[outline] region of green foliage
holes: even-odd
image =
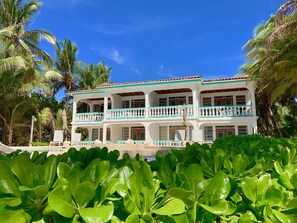
[[[107,148],[93,148],[88,150],[84,148],[78,151],[73,148],[66,153],[56,156],[52,155],[47,157],[46,153],[32,153],[17,151],[6,156],[0,154],[0,168],[3,172],[0,176],[0,222],[33,222],[78,222],[85,223],[106,222],[115,223],[154,222],[183,223],[206,222],[297,222],[297,157],[296,153],[297,139],[286,139],[264,138],[257,135],[252,136],[231,136],[216,140],[212,146],[195,144],[187,146],[184,151],[172,150],[166,154],[156,153],[156,160],[149,162],[139,155],[131,159],[127,153],[120,160],[118,151],[108,152]]]
[[[32,144],[31,142],[32,146],[49,146],[49,143],[47,142],[32,142]]]

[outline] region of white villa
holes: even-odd
[[[229,135],[240,135],[257,133],[257,121],[254,89],[255,85],[254,81],[248,80],[246,76],[208,80],[203,80],[199,75],[190,77],[176,78],[161,80],[134,82],[102,84],[97,89],[76,91],[70,93],[73,98],[72,140],[78,127],[87,128],[89,133],[88,140],[80,143],[92,143],[96,140],[100,140],[104,144],[110,143],[121,144],[128,142],[135,144],[145,144],[155,146],[181,146],[184,141],[204,143],[210,143],[217,138]]]

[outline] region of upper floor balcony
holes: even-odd
[[[128,108],[108,109],[104,118],[104,113],[102,112],[76,113],[75,115],[74,122],[100,122],[105,119],[108,120],[115,120],[138,119],[163,118],[176,118],[185,116],[190,117],[205,118],[222,118],[239,117],[243,117],[252,116],[252,105],[224,106],[210,106],[198,107],[195,111],[193,105],[187,105],[185,107],[181,105],[178,106],[163,106],[144,108]]]

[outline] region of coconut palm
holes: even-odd
[[[56,59],[54,63],[54,70],[50,71],[49,71],[45,74],[52,76],[51,74],[57,74],[62,75],[60,79],[54,83],[54,87],[55,91],[56,92],[61,89],[65,88],[66,93],[74,90],[77,88],[75,79],[74,78],[75,69],[77,62],[77,58],[76,60],[78,49],[78,48],[76,44],[68,39],[65,39],[65,40],[56,44],[55,47]],[[69,97],[70,96],[66,95],[66,109],[68,109],[69,101]]]
[[[90,63],[88,66],[85,62],[80,62],[78,67],[77,68],[77,73],[76,77],[78,84],[79,89],[94,89],[100,84],[104,83],[109,82],[109,78],[112,68],[105,65],[103,60],[102,62],[101,62],[97,64]]]
[[[41,39],[44,39],[48,41],[52,44],[56,43],[55,37],[49,32],[45,30],[40,29],[30,30],[26,30],[26,27],[39,9],[42,3],[34,1],[8,0],[2,0],[0,3],[0,29],[9,29],[9,32],[6,32],[5,39],[5,44],[7,52],[7,57],[12,56],[11,54],[17,53],[28,54],[33,54],[41,58],[46,61],[53,61],[49,54],[39,48],[38,46]],[[32,57],[32,65],[34,64],[34,60]]]

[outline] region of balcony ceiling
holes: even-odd
[[[233,88],[231,89],[223,89],[209,90],[205,90],[201,92],[201,94],[210,93],[216,93],[227,92],[242,91],[247,91],[247,89],[245,88]]]
[[[179,93],[188,92],[192,92],[191,89],[186,88],[183,88],[179,89],[175,89],[159,90],[154,91],[158,94],[168,94]]]
[[[144,93],[142,92],[128,92],[126,93],[118,93],[119,96],[124,97],[131,96],[135,96],[144,95]]]

